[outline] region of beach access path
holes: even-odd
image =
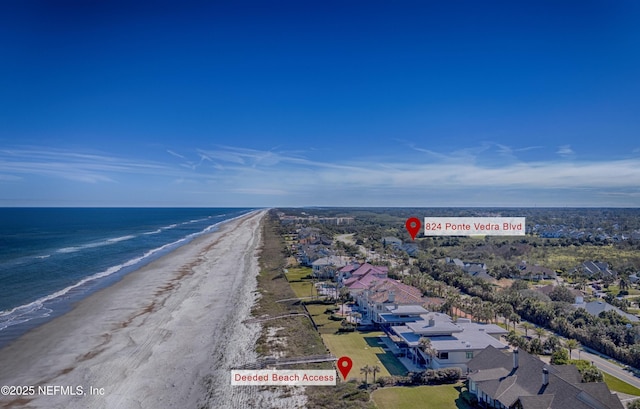
[[[0,396],[0,408],[18,407],[41,408],[152,408],[245,407],[257,399],[258,389],[230,387],[230,368],[255,361],[254,345],[261,326],[242,324],[249,316],[256,297],[256,277],[259,271],[257,256],[261,240],[261,227],[266,211],[258,211],[221,225],[216,232],[204,235],[126,276],[119,282],[90,296],[78,303],[72,311],[29,332],[0,351],[0,385],[34,386],[36,394],[24,396]]]

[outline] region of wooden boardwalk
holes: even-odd
[[[256,362],[243,365],[233,369],[262,369],[270,367],[275,367],[299,364],[309,363],[328,362],[337,361],[336,357],[329,354],[323,355],[315,355],[303,357],[281,358],[267,358],[261,359]]]
[[[303,316],[307,317],[312,320],[312,318],[306,313],[287,313],[289,314],[284,314],[276,316],[268,317],[266,317],[254,318],[242,321],[242,322],[247,324],[252,323],[258,323],[273,320],[292,317]]]

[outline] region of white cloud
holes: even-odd
[[[168,153],[173,156],[181,159],[187,159],[184,156],[177,153],[171,150],[167,150],[167,154]]]
[[[160,174],[168,169],[162,165],[144,160],[132,160],[103,155],[81,153],[59,149],[33,148],[28,148],[0,150],[0,172],[14,175],[35,175],[61,178],[69,180],[91,183],[114,181],[113,174]]]
[[[409,205],[409,201],[442,200],[441,205],[454,204],[482,205],[518,202],[522,204],[544,203],[548,205],[556,199],[558,206],[576,202],[584,205],[619,204],[633,205],[640,182],[640,158],[583,162],[565,159],[554,161],[494,161],[478,163],[477,156],[488,149],[484,146],[448,153],[433,152],[432,161],[415,160],[411,163],[358,157],[347,162],[334,163],[329,159],[309,159],[299,153],[292,154],[284,151],[224,147],[180,153],[182,163],[167,165],[143,159],[129,159],[106,155],[43,149],[0,150],[0,180],[12,180],[24,186],[30,182],[29,175],[45,176],[87,183],[114,182],[109,189],[116,195],[127,187],[141,193],[152,192],[186,201],[185,195],[193,194],[198,205],[223,198],[230,202],[236,198],[241,201],[252,195],[261,198],[282,198],[284,206],[294,199],[308,205],[342,205],[346,201],[361,205]],[[516,148],[494,144],[495,152],[507,154],[538,147]],[[584,198],[594,201],[597,196],[611,202],[585,202]],[[7,199],[11,193],[0,193],[0,199]],[[568,146],[563,152],[573,151]]]
[[[561,145],[563,146],[559,146],[557,151],[555,152],[559,155],[565,157],[571,156],[575,154],[570,145]]]

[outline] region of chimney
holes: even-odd
[[[545,366],[542,371],[542,384],[543,386],[547,386],[549,383],[549,372],[547,368]]]
[[[513,352],[513,368],[514,370],[518,368],[519,366],[519,352],[517,347]]]
[[[432,318],[430,318],[428,322],[430,327],[436,326],[435,325],[435,320]]]
[[[393,291],[389,291],[388,296],[388,301],[392,303],[395,302],[395,292]]]

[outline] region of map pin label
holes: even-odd
[[[412,217],[407,219],[405,226],[411,237],[413,241],[414,240],[420,230],[421,226],[421,223],[419,219],[415,217]]]
[[[342,356],[344,357],[339,358],[337,362],[338,369],[342,375],[345,382],[348,375],[352,368],[353,364],[352,360],[348,357],[346,356]]]

